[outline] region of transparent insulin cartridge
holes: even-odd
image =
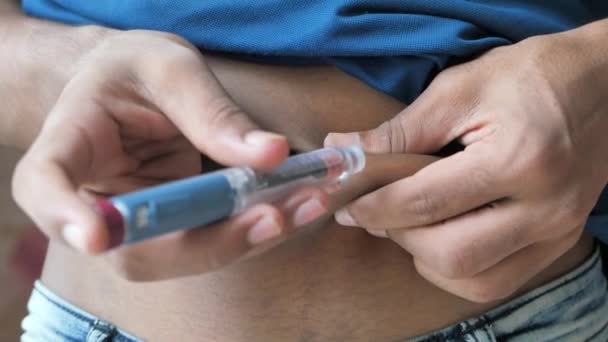
[[[259,172],[249,168],[230,168],[114,197],[96,203],[96,210],[105,220],[110,232],[110,248],[133,243],[176,231],[209,225],[239,213],[256,204],[277,202],[299,188],[311,186],[323,186],[345,181],[348,177],[362,170],[365,166],[365,155],[359,147],[335,147],[322,149],[297,155],[289,158],[277,168],[269,172]]]

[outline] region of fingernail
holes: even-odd
[[[266,145],[275,141],[281,140],[285,140],[285,137],[281,135],[273,133],[258,130],[254,130],[247,133],[244,138],[245,142],[250,145],[258,146],[262,145]]]
[[[351,227],[358,226],[356,222],[349,212],[345,209],[340,209],[334,214],[335,220],[340,224],[344,226],[348,226]]]
[[[318,199],[314,198],[299,206],[296,210],[294,214],[294,225],[298,227],[298,226],[302,226],[310,223],[322,216],[327,210],[321,203]]]
[[[71,246],[76,249],[80,251],[85,251],[86,244],[87,244],[85,231],[81,227],[74,224],[69,224],[64,226],[62,230],[62,235],[64,240]]]
[[[258,245],[273,239],[281,235],[281,229],[275,220],[271,217],[264,217],[253,226],[248,233],[248,240],[250,244],[254,245]]]
[[[325,139],[324,146],[328,147],[335,146],[352,146],[354,145],[359,146],[363,145],[361,143],[360,134],[356,133],[330,133]]]

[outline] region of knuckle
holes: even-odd
[[[539,148],[532,153],[532,158],[528,164],[529,171],[540,181],[545,181],[544,184],[559,176],[560,172],[559,168],[555,168],[556,162],[556,156],[549,151],[544,151],[544,148]]]
[[[543,237],[536,237],[537,229],[532,228],[527,224],[515,224],[510,227],[506,231],[504,240],[503,240],[501,245],[508,250],[517,250]]]
[[[356,203],[350,206],[348,210],[350,225],[358,226],[366,229],[377,230],[386,228],[382,223],[386,221],[376,216],[378,210],[378,206],[370,201],[366,200],[361,200]]]
[[[182,48],[173,48],[158,58],[154,64],[150,67],[163,68],[155,71],[159,77],[158,82],[169,87],[175,86],[173,82],[184,82],[192,78],[193,70],[197,70],[200,66],[200,60],[189,50]]]
[[[582,200],[576,196],[570,196],[560,201],[558,213],[558,220],[553,224],[559,228],[561,227],[567,229],[576,226],[582,225],[587,219],[594,205]]]
[[[491,166],[487,165],[483,165],[478,167],[468,169],[470,177],[469,175],[468,181],[471,189],[486,189],[492,185],[495,181],[497,179],[495,169]]]
[[[372,153],[399,153],[405,151],[405,136],[401,122],[400,116],[385,122],[373,130],[361,133],[360,136],[363,144],[367,152]]]
[[[138,64],[135,68],[133,73],[135,78],[153,90],[155,96],[174,93],[176,84],[190,82],[194,76],[199,75],[204,68],[202,58],[189,49],[179,46],[173,46],[165,49],[162,53],[152,56],[144,55],[139,58]]]
[[[538,218],[535,219],[536,229],[538,236],[546,236],[547,233],[552,235],[565,233],[569,231],[574,227],[583,226],[587,220],[596,201],[586,201],[582,199],[581,194],[574,191],[569,192],[564,192],[554,195],[552,199],[547,200],[543,199],[544,203],[539,203],[537,206]]]
[[[409,209],[413,215],[415,221],[419,224],[428,224],[436,222],[439,220],[439,211],[443,206],[441,200],[426,193],[421,193],[414,198],[408,205]]]
[[[389,135],[389,153],[400,153],[405,152],[406,146],[405,134],[404,129],[404,125],[401,124],[401,120],[397,119],[394,119],[387,122],[388,127],[387,131]]]
[[[456,243],[441,249],[438,252],[437,261],[438,267],[437,272],[444,277],[448,279],[462,279],[471,276],[474,272],[474,258],[471,249],[461,244]]]
[[[192,71],[199,69],[202,65],[202,56],[198,55],[192,50],[186,47],[180,45],[180,46],[175,45],[170,49],[168,49],[166,53],[164,58],[164,62],[165,66],[171,67],[174,71],[180,72],[182,76],[186,77],[190,77],[192,75]]]
[[[206,122],[202,126],[207,128],[211,132],[215,132],[220,133],[221,131],[231,127],[238,121],[243,120],[246,116],[242,110],[235,104],[224,97],[216,97],[207,104],[207,110],[209,114],[206,118]]]
[[[363,132],[360,134],[361,142],[365,148],[366,151],[370,153],[389,153],[391,150],[391,136],[389,132],[390,131],[388,122],[385,122],[376,128],[370,131]]]
[[[154,34],[161,38],[163,38],[172,42],[179,45],[189,49],[194,49],[193,45],[187,40],[184,38],[176,34],[168,32],[160,31],[154,31]]]
[[[558,146],[563,144],[550,137],[546,137],[531,141],[526,145],[530,147],[525,157],[521,159],[518,169],[520,175],[529,175],[524,179],[529,179],[540,188],[549,191],[554,191],[562,187],[564,180],[567,180],[572,170],[568,165],[573,163],[568,160],[568,152]]]

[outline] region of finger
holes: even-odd
[[[87,180],[90,175],[95,173],[94,155],[110,161],[106,168],[128,169],[129,161],[119,156],[114,157],[99,155],[106,151],[120,151],[116,124],[110,119],[101,115],[91,115],[99,109],[94,105],[87,105],[80,101],[87,92],[84,88],[73,87],[65,92],[58,101],[38,138],[18,165],[13,178],[13,193],[17,202],[42,230],[51,238],[62,240],[78,250],[88,253],[97,253],[104,250],[108,242],[108,235],[105,224],[94,211],[78,194],[79,185]],[[68,126],[63,120],[65,116],[76,112],[80,113],[77,122],[70,121]],[[99,141],[103,141],[107,144],[100,151],[94,144]]]
[[[105,224],[88,204],[78,196],[74,183],[68,176],[62,166],[49,162],[35,162],[30,159],[25,159],[20,162],[15,172],[13,180],[13,193],[16,201],[25,212],[31,217],[34,222],[49,238],[64,241],[74,248],[86,253],[98,253],[105,250],[109,238]]]
[[[206,253],[206,260],[210,262],[211,269],[216,269],[233,262],[241,257],[254,248],[284,237],[286,228],[286,224],[284,218],[277,208],[269,205],[259,205],[236,217],[225,222],[221,223],[202,229],[203,230],[209,229],[209,234],[193,234],[187,238],[187,242],[185,247],[187,253],[189,248],[204,248],[208,250]],[[213,246],[210,245],[210,241],[214,241]]]
[[[155,178],[145,178],[129,176],[123,176],[125,177],[120,177],[100,183],[83,184],[80,192],[90,193],[105,197],[109,197],[117,195],[136,191],[162,184],[163,180]]]
[[[299,228],[311,224],[328,213],[330,206],[330,202],[329,195],[321,189],[313,188],[306,188],[298,191],[278,205],[279,208],[284,215],[289,231],[293,231],[293,228]]]
[[[283,238],[287,238],[306,228],[327,215],[329,206],[329,195],[320,189],[308,188],[299,191],[284,201],[278,206],[285,219],[286,224]],[[280,239],[255,247],[242,257],[245,259],[254,257],[262,254],[282,243],[284,239]]]
[[[184,151],[149,160],[141,164],[139,168],[132,174],[137,177],[155,179],[163,181],[167,181],[194,176],[201,173],[202,167],[200,160],[200,156],[197,152]]]
[[[109,179],[102,178],[85,183],[81,187],[89,191],[109,196],[126,193],[184,178],[199,175],[202,169],[198,152],[194,151],[191,153],[185,152],[174,154],[169,154],[144,162],[135,170],[131,174],[123,176],[116,176]]]
[[[327,195],[318,189],[307,188],[299,191],[291,196],[282,203],[278,207],[266,204],[259,205],[252,208],[240,215],[227,221],[189,232],[185,239],[187,245],[184,251],[188,254],[188,248],[203,248],[207,245],[213,243],[214,247],[213,256],[206,254],[210,259],[214,268],[226,265],[249,253],[253,249],[264,248],[276,241],[281,241],[298,228],[313,222],[327,212],[328,202]]]
[[[381,187],[399,180],[403,178],[414,174],[424,167],[438,160],[436,157],[424,155],[402,154],[366,154],[366,166],[364,170],[359,173],[354,175],[346,182],[342,183],[336,188],[331,190],[332,204],[332,208],[336,209],[342,207],[357,198]]]
[[[134,96],[124,96],[124,93],[120,93],[111,95],[103,101],[103,105],[107,112],[115,116],[120,124],[119,130],[122,138],[124,146],[131,147],[138,145],[143,140],[149,141],[150,139],[167,141],[175,138],[179,136],[179,132],[173,123],[152,103]],[[96,89],[98,93],[103,92],[103,90]]]
[[[366,156],[367,162],[367,167],[360,173],[353,176],[350,181],[337,187],[331,191],[333,208],[339,208],[350,202],[354,199],[366,193],[376,190],[380,187],[398,180],[402,178],[413,174],[424,167],[437,160],[437,158],[432,156],[407,154],[370,154]],[[370,234],[380,238],[389,238],[385,230],[367,230]]]
[[[582,229],[578,229],[563,238],[554,239],[532,245],[525,248],[486,271],[470,278],[456,280],[443,277],[432,268],[414,258],[416,268],[422,276],[444,290],[473,302],[488,303],[509,297],[536,275],[546,268],[577,243],[581,233]]]
[[[458,81],[458,73],[452,72],[444,72],[437,77],[419,98],[392,119],[371,130],[351,133],[332,133],[324,140],[327,146],[357,144],[363,145],[365,151],[371,153],[420,153],[429,154],[437,151],[461,135],[466,131],[467,120],[476,109],[473,105],[478,101],[474,101],[475,92],[471,90],[464,94],[462,83]]]
[[[280,213],[276,208],[265,204],[254,207],[240,215],[220,223],[187,231],[170,234],[129,246],[125,246],[110,252],[110,259],[119,265],[119,269],[130,281],[155,281],[195,274],[200,274],[216,270],[229,265],[241,258],[255,248],[266,244],[277,243],[284,239],[283,233],[285,224]]]
[[[237,216],[223,222],[183,232],[179,232],[163,236],[110,252],[110,258],[114,260],[127,278],[134,281],[153,281],[173,278],[180,276],[209,272],[229,265],[239,260],[255,256],[262,253],[284,241],[289,235],[295,232],[294,228],[301,223],[306,224],[315,220],[318,215],[305,206],[313,201],[318,201],[322,206],[327,204],[327,195],[317,189],[303,189],[281,204],[281,209],[267,204],[258,205]],[[304,217],[304,221],[298,223],[298,216]],[[154,253],[160,249],[164,253]],[[305,208],[303,214],[301,208]]]
[[[151,98],[181,131],[199,150],[220,163],[233,166],[251,166],[262,169],[268,169],[276,166],[288,156],[289,149],[286,137],[260,130],[256,124],[236,105],[222,87],[211,71],[205,64],[200,56],[192,56],[192,52],[188,50],[175,60],[167,61],[168,65],[173,65],[177,67],[162,71],[143,68],[138,73],[145,84]]]
[[[342,225],[363,227],[367,229],[397,229],[430,225],[470,211],[510,195],[508,171],[498,163],[494,163],[480,144],[429,165],[410,177],[405,178],[381,188],[356,200],[345,208],[337,213],[336,220]],[[382,210],[378,210],[378,203],[382,203]]]
[[[178,151],[188,149],[189,145],[194,152],[196,150],[184,137],[180,136],[175,138],[150,142],[151,141],[141,141],[137,144],[130,144],[128,145],[123,142],[125,148],[125,152],[131,157],[140,161],[145,161]]]
[[[496,203],[444,222],[428,226],[395,230],[388,231],[389,237],[417,258],[422,263],[444,277],[452,279],[466,278],[482,272],[523,248],[546,238],[546,236],[539,236],[537,227],[542,224],[542,218],[530,214],[530,208],[524,205],[510,201]]]

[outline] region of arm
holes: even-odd
[[[588,217],[608,179],[608,23],[607,19],[567,32],[531,38],[514,45],[498,48],[467,64],[453,67],[440,74],[421,97],[388,124],[362,135],[361,140],[376,144],[368,146],[387,150],[391,148],[406,153],[423,153],[437,150],[455,138],[466,146],[465,150],[428,166],[413,176],[401,180],[357,200],[335,216],[340,223],[372,229],[388,229],[388,235],[413,255],[418,271],[430,281],[450,292],[475,301],[487,302],[507,297],[574,246],[582,233]],[[384,139],[387,126],[393,128],[392,145]],[[338,142],[353,136],[335,135],[329,141]],[[436,123],[423,125],[419,122]]]
[[[43,103],[37,111],[44,114],[36,125],[44,121],[43,127],[16,170],[13,182],[13,192],[18,203],[53,240],[66,242],[75,248],[92,253],[104,250],[109,238],[105,225],[86,203],[91,197],[121,193],[159,182],[200,173],[200,152],[225,165],[248,165],[259,168],[269,168],[279,163],[288,153],[284,137],[260,131],[249,117],[291,137],[296,148],[304,149],[320,146],[324,132],[330,130],[367,128],[371,122],[382,120],[383,116],[370,116],[371,108],[392,114],[402,105],[329,68],[264,68],[253,64],[233,63],[218,57],[208,58],[186,41],[173,35],[154,31],[106,32],[94,46],[71,61],[74,67],[65,69],[55,86],[63,89],[55,102]],[[280,207],[259,206],[222,225],[228,228],[185,232],[159,242],[155,241],[117,252],[119,268],[130,269],[129,264],[145,258],[131,258],[132,254],[153,257],[156,244],[175,247],[176,256],[190,260],[194,257],[201,262],[179,270],[174,267],[145,267],[126,272],[134,279],[156,279],[209,271],[234,261],[250,250],[271,240],[279,241],[291,228],[304,225],[327,210],[326,195],[316,190],[297,195]],[[306,91],[322,80],[325,91]],[[17,117],[16,121],[34,125],[28,117]],[[31,73],[26,64],[17,70],[25,74]],[[38,48],[35,42],[29,41],[29,49]],[[24,137],[24,147],[30,144],[29,137]],[[238,105],[254,114],[246,115]],[[262,99],[275,98],[274,103]],[[41,95],[35,94],[31,97],[35,100]],[[350,99],[356,93],[357,102]]]
[[[13,189],[17,201],[50,237],[89,252],[100,251],[109,242],[104,225],[82,198],[124,192],[162,181],[200,173],[199,153],[203,152],[220,163],[261,167],[276,165],[287,151],[283,138],[257,134],[248,139],[255,125],[249,118],[266,128],[283,133],[290,138],[294,149],[308,149],[320,146],[326,132],[369,128],[397,112],[403,106],[330,67],[295,68],[262,66],[203,55],[187,42],[174,35],[151,31],[120,32],[97,27],[70,27],[28,18],[19,13],[18,8],[6,6],[5,42],[16,47],[4,52],[5,60],[19,61],[4,69],[8,79],[2,92],[5,99],[13,99],[4,127],[26,134],[12,135],[8,143],[30,148],[14,174]],[[285,232],[289,227],[302,225],[324,210],[324,194],[309,191],[286,203],[282,208],[264,207],[255,209],[228,223],[233,229],[209,229],[196,233],[190,231],[186,240],[174,235],[172,244],[180,257],[188,258],[197,253],[210,254],[212,258],[201,257],[202,262],[187,270],[177,270],[173,267],[136,270],[129,275],[136,279],[170,277],[179,274],[197,273],[221,266],[240,256],[243,252],[277,235],[257,234],[259,222],[265,232],[272,223],[272,234]],[[154,257],[143,244],[119,255],[118,263],[143,259],[129,257],[129,253]],[[44,204],[38,202],[41,192],[47,194]],[[314,199],[315,209],[305,205]],[[195,241],[211,244],[207,249]],[[25,92],[28,98],[19,99]]]
[[[29,146],[40,129],[47,113],[55,102],[72,74],[74,65],[106,35],[113,30],[95,26],[74,27],[27,17],[21,12],[18,1],[0,1],[0,74],[0,136],[0,144],[25,149]]]

